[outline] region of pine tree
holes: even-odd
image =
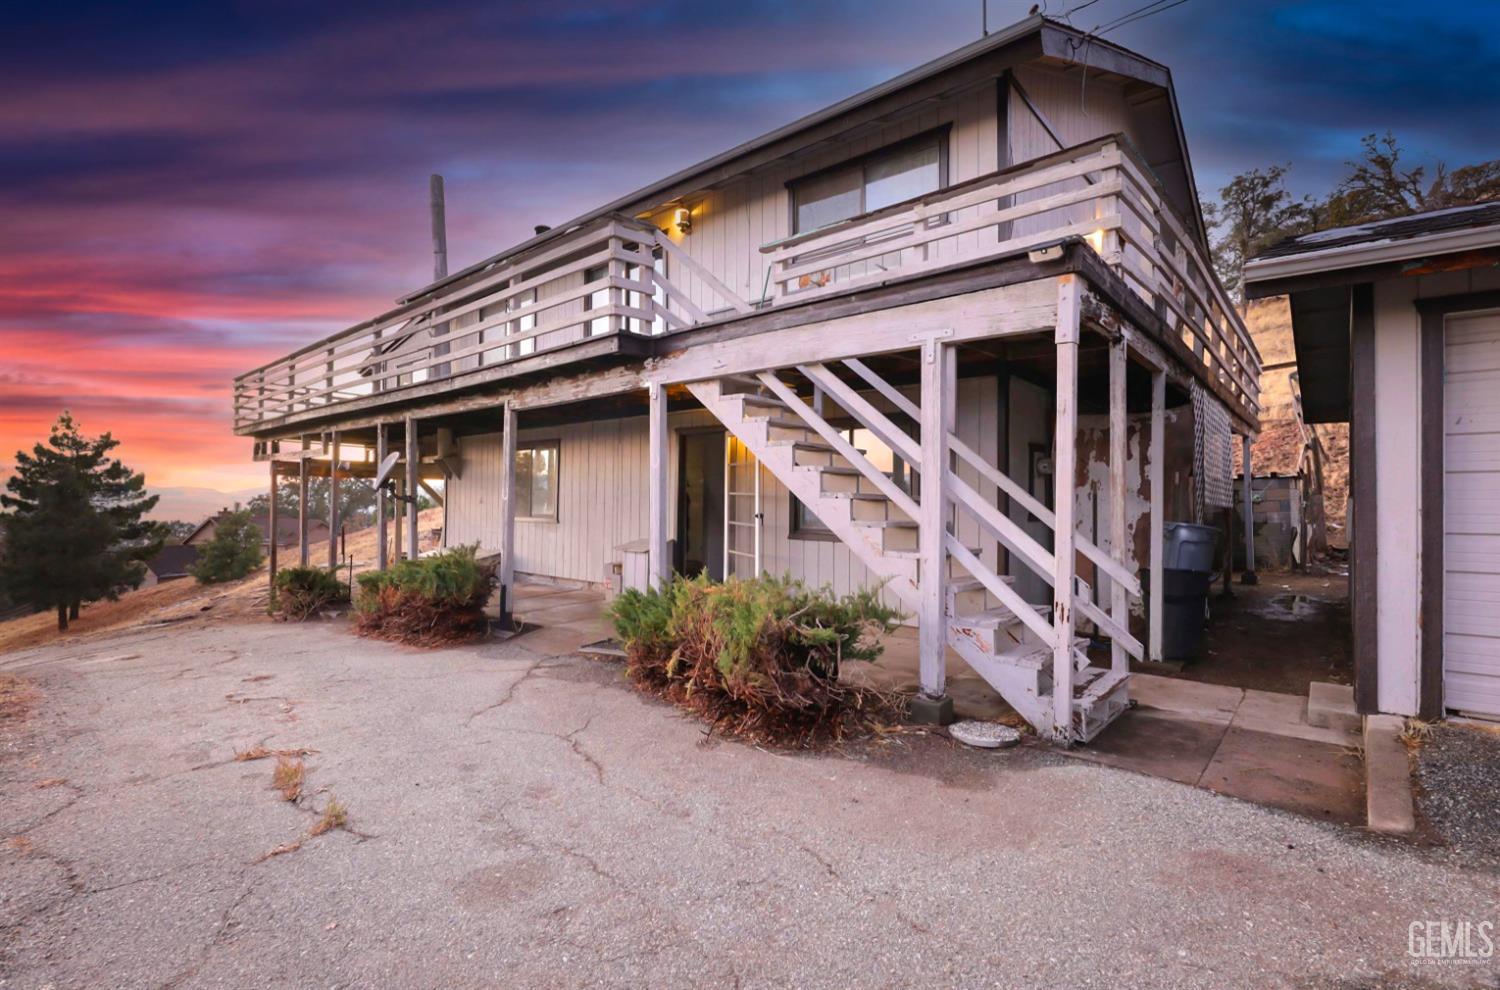
[[[252,524],[249,510],[242,510],[223,514],[216,518],[213,537],[202,547],[197,561],[188,569],[200,584],[211,584],[243,578],[262,564],[265,555],[262,550],[263,536],[259,528]]]
[[[17,452],[15,473],[7,483],[8,494],[0,494],[0,506],[9,511],[3,518],[6,534],[6,554],[0,562],[0,582],[12,598],[40,608],[56,608],[59,631],[64,631],[83,603],[118,596],[123,589],[138,587],[145,575],[144,561],[159,552],[167,534],[164,526],[142,518],[155,506],[158,497],[145,495],[145,476],[134,472],[108,453],[120,444],[107,433],[93,439],[83,435],[69,413],[64,412],[53,426],[46,444],[36,443],[31,454]]]

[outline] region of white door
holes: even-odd
[[[1444,703],[1448,709],[1500,719],[1500,312],[1449,317],[1445,336],[1444,557]]]

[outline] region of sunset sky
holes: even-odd
[[[559,221],[967,42],[980,33],[979,0],[652,2],[317,3],[58,3],[8,10],[0,65],[0,473],[68,407],[88,432],[110,431],[124,441],[121,454],[153,484],[238,489],[264,481],[228,422],[232,376],[377,312],[430,278],[427,174],[446,176],[451,266],[456,269],[522,239],[535,224]],[[1289,161],[1298,191],[1323,190],[1368,131],[1393,129],[1417,158],[1460,164],[1500,156],[1500,5],[1302,0],[1191,0],[1107,35],[1173,67],[1200,187],[1211,193],[1230,173]],[[1076,0],[1047,6],[1086,30],[1140,7],[1146,0]],[[1031,4],[991,0],[992,26],[1022,17]]]

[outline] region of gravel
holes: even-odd
[[[1433,734],[1419,750],[1417,760],[1418,814],[1435,839],[1479,866],[1500,871],[1500,733],[1469,726],[1439,724],[1433,727]]]

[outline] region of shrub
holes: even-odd
[[[278,570],[275,581],[275,596],[279,612],[283,618],[301,621],[320,611],[349,603],[348,586],[340,578],[337,569],[326,569],[314,566],[295,566]]]
[[[200,584],[211,584],[241,579],[260,566],[264,559],[261,530],[252,523],[248,510],[222,514],[216,522],[213,536],[200,550],[198,558],[188,569]]]
[[[464,546],[416,560],[401,560],[386,570],[358,575],[359,588],[355,602],[359,632],[415,645],[430,645],[471,639],[485,632],[489,622],[483,611],[495,588],[495,566],[477,560],[475,546]]]
[[[887,706],[886,700],[839,682],[840,665],[847,659],[875,660],[881,651],[876,635],[894,630],[901,613],[883,604],[873,589],[836,597],[828,588],[812,589],[790,578],[733,579],[719,584],[700,577],[672,580],[659,589],[625,592],[612,604],[609,615],[627,651],[627,673],[638,686],[701,713],[721,729],[736,735],[799,746],[841,737],[851,725]]]

